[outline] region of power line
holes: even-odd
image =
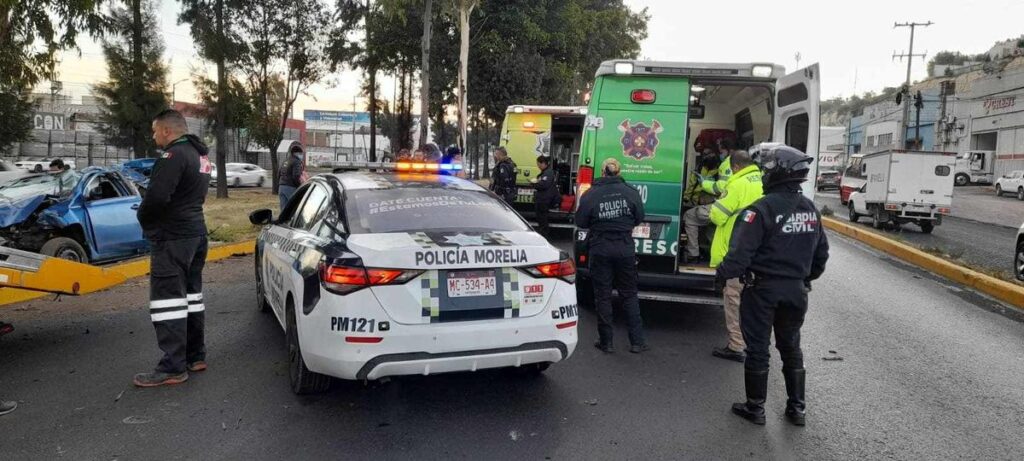
[[[905,27],[909,27],[911,31],[909,49],[906,54],[899,54],[893,53],[893,59],[898,58],[907,58],[907,70],[906,81],[904,89],[903,108],[903,112],[900,137],[901,145],[906,145],[906,130],[908,126],[909,110],[909,94],[911,83],[911,73],[913,58],[918,57],[925,58],[927,53],[915,55],[913,51],[915,30],[917,26],[926,27],[934,24],[929,20],[927,23],[918,23],[914,22],[900,23],[895,23],[893,28]]]

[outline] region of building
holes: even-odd
[[[303,110],[303,119],[306,124],[309,141],[307,145],[310,163],[330,161],[368,161],[370,144],[370,112],[311,110]],[[376,137],[376,151],[378,160],[391,152],[390,139],[378,133]]]
[[[1001,175],[1013,170],[1024,169],[1024,56],[1011,55],[993,63],[986,68],[943,80],[946,90],[944,95],[945,109],[941,118],[936,148],[961,153],[971,150],[990,150],[996,152],[995,175]]]
[[[941,105],[941,90],[938,80],[927,80],[911,86],[909,101],[902,101],[898,105],[894,99],[886,100],[864,108],[860,115],[852,117],[846,131],[846,150],[848,154],[877,152],[882,150],[902,148],[909,149],[931,149],[935,143],[935,124],[940,119]],[[903,104],[910,104],[906,133],[901,137],[904,141],[901,146],[900,128],[903,115]],[[917,92],[921,92],[922,104],[920,110],[914,106]]]
[[[846,162],[846,128],[841,126],[834,127],[826,126],[822,126],[819,131],[818,170],[839,170]]]

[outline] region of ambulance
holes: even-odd
[[[517,182],[518,191],[514,208],[527,218],[532,218],[534,211],[534,189],[530,181],[541,173],[536,163],[539,156],[551,156],[551,166],[557,174],[557,185],[563,198],[557,210],[550,214],[551,227],[572,228],[571,222],[575,191],[575,178],[587,108],[580,106],[544,106],[514,105],[508,107],[501,131],[500,145],[505,147],[510,157],[517,167]]]
[[[600,174],[600,166],[606,158],[613,157],[621,161],[623,178],[638,190],[645,206],[647,219],[633,231],[639,267],[640,299],[697,304],[721,304],[721,299],[713,293],[714,271],[706,261],[683,265],[680,251],[686,244],[682,215],[694,205],[684,199],[684,188],[693,178],[698,154],[693,145],[713,132],[720,139],[724,129],[740,148],[748,148],[761,142],[783,142],[817,158],[819,141],[819,66],[815,64],[788,75],[780,65],[756,63],[734,64],[613,60],[604,62],[597,71],[587,112],[576,178],[577,197],[585,193]],[[586,248],[587,229],[575,229],[575,260],[578,267],[577,287],[581,301],[592,298]],[[815,161],[802,188],[808,197],[813,197],[817,175]],[[710,246],[715,226],[711,224],[702,230],[699,244],[704,249]]]

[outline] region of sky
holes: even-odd
[[[1020,36],[1024,31],[1020,18],[1024,17],[1024,0],[959,1],[941,0],[864,0],[857,2],[786,0],[730,0],[705,6],[692,0],[625,0],[635,11],[646,7],[651,17],[647,37],[642,44],[641,59],[699,62],[773,62],[794,71],[797,67],[796,54],[800,54],[800,67],[817,62],[821,65],[822,99],[863,93],[901,84],[906,78],[906,61],[892,58],[893,53],[905,53],[909,43],[909,28],[893,28],[895,22],[934,22],[932,26],[916,28],[914,54],[952,50],[975,54],[987,51],[996,41]],[[190,77],[194,72],[207,72],[209,65],[197,56],[188,27],[176,24],[181,4],[172,0],[159,0],[159,20],[166,47],[165,58],[170,66],[169,84],[175,83],[175,100],[194,101],[195,96]],[[106,78],[106,70],[99,44],[92,41],[81,43],[81,51],[63,53],[60,71],[65,91],[74,98],[88,93],[90,86]],[[302,109],[351,110],[361,75],[349,69],[328,77],[330,82],[312,87],[310,96],[299,97],[294,115],[301,119]],[[911,79],[918,80],[926,77],[926,61],[915,57]],[[385,78],[381,87],[384,96],[391,97],[394,82]],[[366,105],[360,99],[356,104],[361,111]]]

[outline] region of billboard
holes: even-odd
[[[370,121],[370,112],[332,111],[322,110],[304,110],[303,113],[304,120],[308,122],[321,122],[350,124],[352,123],[369,125]]]

